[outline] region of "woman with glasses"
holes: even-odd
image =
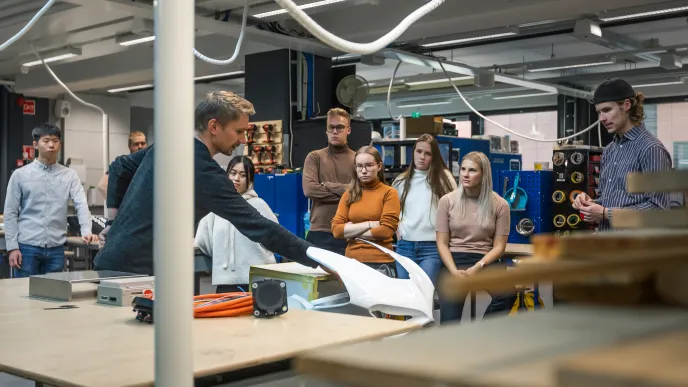
[[[393,236],[397,229],[399,219],[400,207],[399,199],[396,190],[385,183],[382,159],[377,149],[371,146],[365,146],[356,151],[354,167],[355,176],[351,184],[340,200],[336,214],[331,223],[333,235],[337,238],[347,240],[346,256],[367,264],[372,267],[391,277],[396,277],[396,270],[393,258],[371,245],[356,239],[365,239],[392,250]]]
[[[451,275],[458,277],[467,277],[498,261],[505,250],[510,229],[510,209],[508,203],[493,190],[490,161],[486,155],[480,152],[470,152],[463,157],[460,168],[460,183],[457,190],[442,197],[438,205],[436,226],[438,251],[446,269]],[[464,303],[447,300],[440,290],[440,323],[461,320]],[[509,310],[515,301],[515,293],[505,294],[491,294],[492,299],[484,315]]]
[[[200,221],[195,238],[196,245],[204,255],[211,256],[213,261],[212,278],[212,284],[218,287],[216,293],[224,293],[248,291],[249,269],[251,265],[271,264],[276,262],[274,254],[267,250],[261,245],[250,240],[242,234],[227,220],[210,213]],[[245,156],[235,156],[230,162],[227,168],[228,176],[233,183],[236,190],[263,216],[277,223],[277,218],[265,201],[258,197],[253,188],[254,174],[255,168],[250,158]]]
[[[428,134],[424,134],[416,140],[413,150],[413,161],[405,172],[398,176],[392,185],[398,191],[401,205],[401,218],[398,231],[397,253],[410,259],[417,263],[435,284],[441,268],[443,264],[437,249],[435,226],[438,201],[445,195],[456,189],[456,182],[441,156],[438,142],[434,137]],[[398,278],[409,279],[409,274],[405,269],[397,263]]]

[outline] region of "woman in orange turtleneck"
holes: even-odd
[[[394,259],[378,249],[364,242],[356,240],[356,238],[365,239],[392,250],[392,238],[397,229],[400,211],[400,203],[396,190],[385,183],[382,158],[376,148],[369,146],[364,146],[357,151],[355,157],[354,170],[356,174],[350,186],[340,200],[336,214],[331,223],[332,231],[335,238],[348,240],[346,251],[346,256],[367,264],[391,277],[396,277],[396,269]]]

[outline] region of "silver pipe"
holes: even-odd
[[[155,146],[154,205],[155,328],[155,386],[193,387],[192,327],[193,317],[193,259],[194,179],[194,140],[192,133],[194,122],[194,59],[193,55],[194,33],[194,1],[190,0],[155,1],[155,32],[156,36],[154,70],[154,119]]]

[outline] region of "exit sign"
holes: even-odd
[[[411,116],[413,118],[419,118],[421,117],[421,113],[419,112],[413,112]]]

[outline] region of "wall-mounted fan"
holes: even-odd
[[[352,109],[352,117],[358,117],[357,111],[358,107],[366,100],[369,94],[369,85],[365,78],[358,75],[349,75],[341,80],[337,86],[336,91],[336,95],[339,102],[343,105]]]

